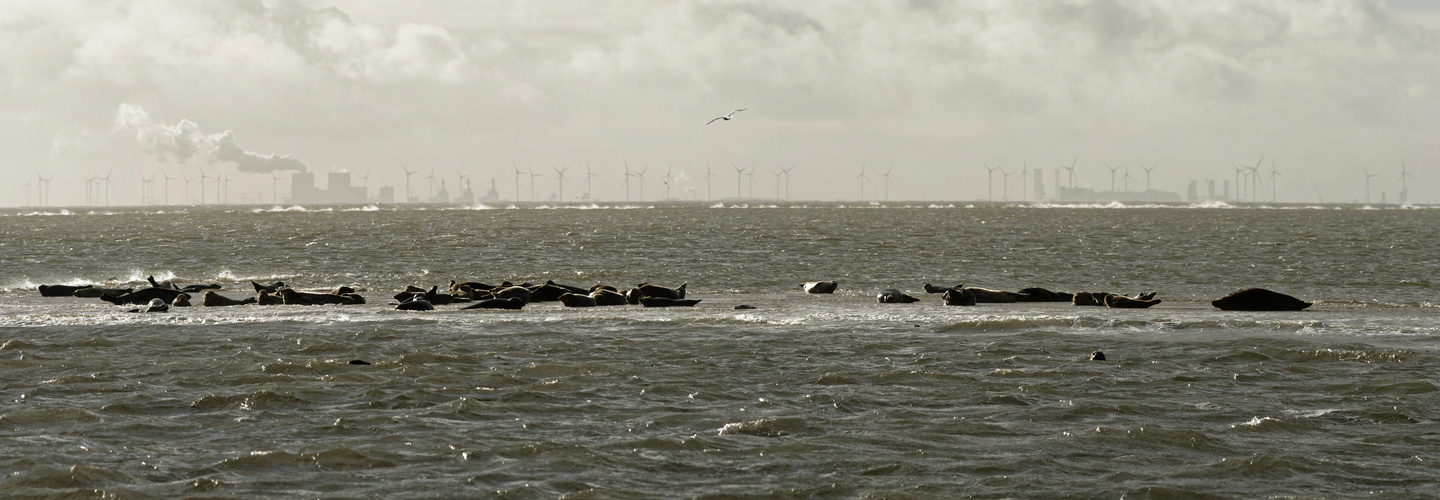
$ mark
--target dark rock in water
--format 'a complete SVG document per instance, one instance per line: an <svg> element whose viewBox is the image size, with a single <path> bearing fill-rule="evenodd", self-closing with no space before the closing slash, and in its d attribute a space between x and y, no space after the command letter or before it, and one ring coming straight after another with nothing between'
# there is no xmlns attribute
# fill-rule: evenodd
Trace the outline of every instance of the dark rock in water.
<svg viewBox="0 0 1440 500"><path fill-rule="evenodd" d="M1095 351L1092 355L1090 359L1096 361L1102 361L1106 360L1105 354L1101 351Z"/></svg>
<svg viewBox="0 0 1440 500"><path fill-rule="evenodd" d="M741 304L736 306L735 305L734 309L739 310L749 310L756 309L756 307L754 306L743 304Z"/></svg>
<svg viewBox="0 0 1440 500"><path fill-rule="evenodd" d="M371 365L372 363L362 360L354 359L356 360L350 360L347 364L354 365Z"/></svg>
<svg viewBox="0 0 1440 500"><path fill-rule="evenodd" d="M1222 310L1241 311L1299 311L1311 306L1312 302L1306 302L1292 296L1262 288L1247 288L1232 293L1220 299L1211 302L1213 306Z"/></svg>

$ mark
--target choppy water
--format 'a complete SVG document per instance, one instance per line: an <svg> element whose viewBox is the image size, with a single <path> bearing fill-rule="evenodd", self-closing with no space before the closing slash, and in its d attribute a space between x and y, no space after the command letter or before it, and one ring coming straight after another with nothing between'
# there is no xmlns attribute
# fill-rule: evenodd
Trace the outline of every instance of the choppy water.
<svg viewBox="0 0 1440 500"><path fill-rule="evenodd" d="M724 206L666 204L552 208L339 207L119 209L105 212L12 210L0 214L0 494L11 497L758 497L1338 497L1427 498L1440 495L1440 387L1436 380L1440 209L1366 210L1344 207L1085 207L945 204ZM565 308L555 303L534 304L521 311L394 312L388 297L406 284L442 285L451 280L688 284L701 303L692 309ZM190 308L167 314L130 314L97 299L40 298L35 284L139 284L150 275L183 283L220 282L237 299L256 281L282 280L305 289L355 285L371 302L364 306ZM1148 310L1116 310L1055 304L998 304L948 308L932 295L913 305L876 304L874 292L894 286L919 295L924 282L1008 289L1037 286L1066 291L1158 292L1165 302ZM1207 301L1246 286L1264 286L1318 302L1302 313L1219 312ZM838 279L842 290L834 296L808 296L795 285L814 279ZM1100 348L1110 360L1087 361Z"/></svg>

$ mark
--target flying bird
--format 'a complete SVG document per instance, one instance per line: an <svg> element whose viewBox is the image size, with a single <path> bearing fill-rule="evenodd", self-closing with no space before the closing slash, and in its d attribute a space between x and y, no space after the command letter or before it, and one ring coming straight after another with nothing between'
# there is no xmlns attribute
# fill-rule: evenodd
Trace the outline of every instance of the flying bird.
<svg viewBox="0 0 1440 500"><path fill-rule="evenodd" d="M712 123L716 121L723 120L728 121L733 119L734 115L739 112L749 108L742 108L733 111L725 115L716 117L712 119L706 123L707 125Z"/></svg>

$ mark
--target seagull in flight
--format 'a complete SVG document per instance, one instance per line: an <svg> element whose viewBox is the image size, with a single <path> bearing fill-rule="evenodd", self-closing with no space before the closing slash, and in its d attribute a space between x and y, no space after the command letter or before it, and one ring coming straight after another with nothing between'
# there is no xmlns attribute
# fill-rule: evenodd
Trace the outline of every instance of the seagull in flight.
<svg viewBox="0 0 1440 500"><path fill-rule="evenodd" d="M712 123L716 121L723 120L728 121L733 119L734 115L740 111L744 111L749 108L742 108L733 111L723 116L719 116L712 119L706 123L707 125Z"/></svg>

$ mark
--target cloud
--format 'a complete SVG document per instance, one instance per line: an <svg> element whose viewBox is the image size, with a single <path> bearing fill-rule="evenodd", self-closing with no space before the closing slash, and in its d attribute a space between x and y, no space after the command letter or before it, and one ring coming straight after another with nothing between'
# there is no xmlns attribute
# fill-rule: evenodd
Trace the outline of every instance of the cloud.
<svg viewBox="0 0 1440 500"><path fill-rule="evenodd" d="M196 161L233 163L241 172L265 173L280 170L307 171L306 164L289 155L264 155L245 150L236 144L233 132L227 131L216 134L204 134L193 121L183 119L173 125L153 120L143 107L122 102L114 119L118 129L134 131L136 139L141 143L146 151L162 161L173 161L180 163Z"/></svg>

